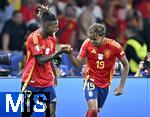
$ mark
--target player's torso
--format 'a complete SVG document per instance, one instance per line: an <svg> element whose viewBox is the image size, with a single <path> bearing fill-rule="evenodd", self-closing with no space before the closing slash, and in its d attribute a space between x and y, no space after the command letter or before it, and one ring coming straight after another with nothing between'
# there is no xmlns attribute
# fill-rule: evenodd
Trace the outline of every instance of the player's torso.
<svg viewBox="0 0 150 117"><path fill-rule="evenodd" d="M90 67L89 71L91 80L98 80L95 82L100 82L104 84L105 86L105 83L109 83L112 81L110 81L113 74L115 60L116 60L115 50L113 46L109 44L105 44L99 47L95 47L94 45L90 44L89 45L87 48L88 53L87 56L87 62L89 69Z"/></svg>
<svg viewBox="0 0 150 117"><path fill-rule="evenodd" d="M103 47L98 48L88 47L88 53L87 57L88 61L88 65L94 69L94 71L98 71L96 72L100 73L108 71L109 72L112 68L113 65L116 58L116 56L115 55L112 47L108 45L104 45Z"/></svg>
<svg viewBox="0 0 150 117"><path fill-rule="evenodd" d="M45 63L44 65L40 65L36 59L35 62L35 63L33 71L31 77L30 85L32 86L36 86L40 87L45 86L49 86L53 85L54 76L53 71L51 67L50 62ZM43 37L38 37L38 43L39 44L35 45L35 50L37 51L41 51L41 54L44 56L51 56L55 51L55 47L56 41L55 37L49 37L46 39L41 38ZM26 64L26 68L27 70L30 65L30 61L34 60L35 56L31 54L27 63ZM28 52L29 50L30 52L30 50L27 45ZM31 43L27 43L28 45Z"/></svg>

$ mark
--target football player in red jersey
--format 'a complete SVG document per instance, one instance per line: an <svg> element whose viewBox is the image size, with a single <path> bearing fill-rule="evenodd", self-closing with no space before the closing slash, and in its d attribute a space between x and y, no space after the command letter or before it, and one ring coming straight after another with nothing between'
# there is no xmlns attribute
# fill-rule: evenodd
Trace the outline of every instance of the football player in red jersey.
<svg viewBox="0 0 150 117"><path fill-rule="evenodd" d="M56 101L56 96L54 88L54 85L58 83L57 82L55 71L53 65L53 60L57 57L62 53L67 51L68 45L63 46L62 48L55 53L56 39L55 34L58 30L58 21L55 15L54 15L50 12L48 7L42 6L41 6L39 10L39 14L38 15L41 22L41 24L40 28L30 34L27 39L26 44L26 61L22 76L22 92L29 92L28 98L30 98L31 103L29 108L30 110L28 113L28 103L26 99L25 101L25 105L24 112L22 112L22 117L30 117L33 111L33 107L36 103L34 99L34 93L39 92L37 93L42 93L49 94L49 97L44 98L46 104L45 115L47 117L55 117ZM42 96L40 99L43 98Z"/></svg>
<svg viewBox="0 0 150 117"><path fill-rule="evenodd" d="M84 91L88 106L88 110L86 116L87 117L96 117L98 116L98 112L102 107L107 97L109 89L109 87L111 83L114 70L115 61L117 57L119 58L123 65L123 70L119 86L115 89L114 94L117 96L122 94L126 79L126 77L128 74L129 68L128 61L124 52L122 48L119 43L118 43L114 40L105 37L105 28L103 24L95 23L94 24L90 26L87 33L89 38L86 39L82 45L79 53L77 57L77 58L74 56L72 51L70 51L70 57L72 61L75 66L79 66L84 59L87 58L87 62L85 67L83 69L84 82Z"/></svg>

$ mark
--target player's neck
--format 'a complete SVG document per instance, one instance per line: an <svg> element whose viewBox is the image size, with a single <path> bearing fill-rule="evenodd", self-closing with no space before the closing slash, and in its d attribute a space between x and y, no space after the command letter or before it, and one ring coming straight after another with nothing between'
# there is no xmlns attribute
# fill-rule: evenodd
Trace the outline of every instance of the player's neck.
<svg viewBox="0 0 150 117"><path fill-rule="evenodd" d="M104 43L105 38L104 36L101 42L98 47L102 46Z"/></svg>
<svg viewBox="0 0 150 117"><path fill-rule="evenodd" d="M45 31L40 28L40 31L39 29L41 36L45 39L47 39L47 37L52 36L54 35L52 34L47 34L44 32Z"/></svg>
<svg viewBox="0 0 150 117"><path fill-rule="evenodd" d="M40 27L39 31L40 33L43 38L47 38L48 37Z"/></svg>

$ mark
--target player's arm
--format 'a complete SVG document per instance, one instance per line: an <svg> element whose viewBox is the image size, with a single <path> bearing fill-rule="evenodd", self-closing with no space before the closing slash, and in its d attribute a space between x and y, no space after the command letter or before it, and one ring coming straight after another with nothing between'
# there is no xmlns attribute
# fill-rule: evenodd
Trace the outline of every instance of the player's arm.
<svg viewBox="0 0 150 117"><path fill-rule="evenodd" d="M69 52L71 53L69 55L72 62L75 67L79 67L82 63L83 62L83 58L79 56L77 57L74 56L73 52Z"/></svg>
<svg viewBox="0 0 150 117"><path fill-rule="evenodd" d="M129 64L127 59L125 55L119 60L121 61L123 65L123 69L121 77L120 87L124 87L125 81L129 71Z"/></svg>
<svg viewBox="0 0 150 117"><path fill-rule="evenodd" d="M123 65L123 70L121 76L121 80L118 88L116 88L114 94L117 95L121 95L122 94L125 83L127 75L128 75L129 69L129 64L127 59L125 55L123 57L122 56L120 60Z"/></svg>
<svg viewBox="0 0 150 117"><path fill-rule="evenodd" d="M89 41L85 40L82 45L80 49L79 53L77 57L74 56L73 49L71 48L67 50L69 50L68 54L69 53L70 58L72 62L75 67L79 67L81 65L83 65L81 64L85 61L84 60L87 56L87 49L88 45L87 47L88 42Z"/></svg>
<svg viewBox="0 0 150 117"><path fill-rule="evenodd" d="M38 62L42 65L50 61L55 59L56 58L61 54L67 52L68 52L68 45L67 45L63 47L55 53L49 56L45 56L41 54L37 55L35 55L36 58Z"/></svg>
<svg viewBox="0 0 150 117"><path fill-rule="evenodd" d="M52 67L53 72L55 77L55 85L57 85L57 76L56 71L54 66L54 62L52 60L50 63Z"/></svg>

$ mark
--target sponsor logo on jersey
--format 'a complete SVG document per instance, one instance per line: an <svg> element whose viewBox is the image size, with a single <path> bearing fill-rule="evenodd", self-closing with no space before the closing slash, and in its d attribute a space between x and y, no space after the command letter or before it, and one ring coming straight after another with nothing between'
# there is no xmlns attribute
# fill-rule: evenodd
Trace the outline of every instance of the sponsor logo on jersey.
<svg viewBox="0 0 150 117"><path fill-rule="evenodd" d="M91 53L96 54L96 50L94 48L91 52Z"/></svg>

